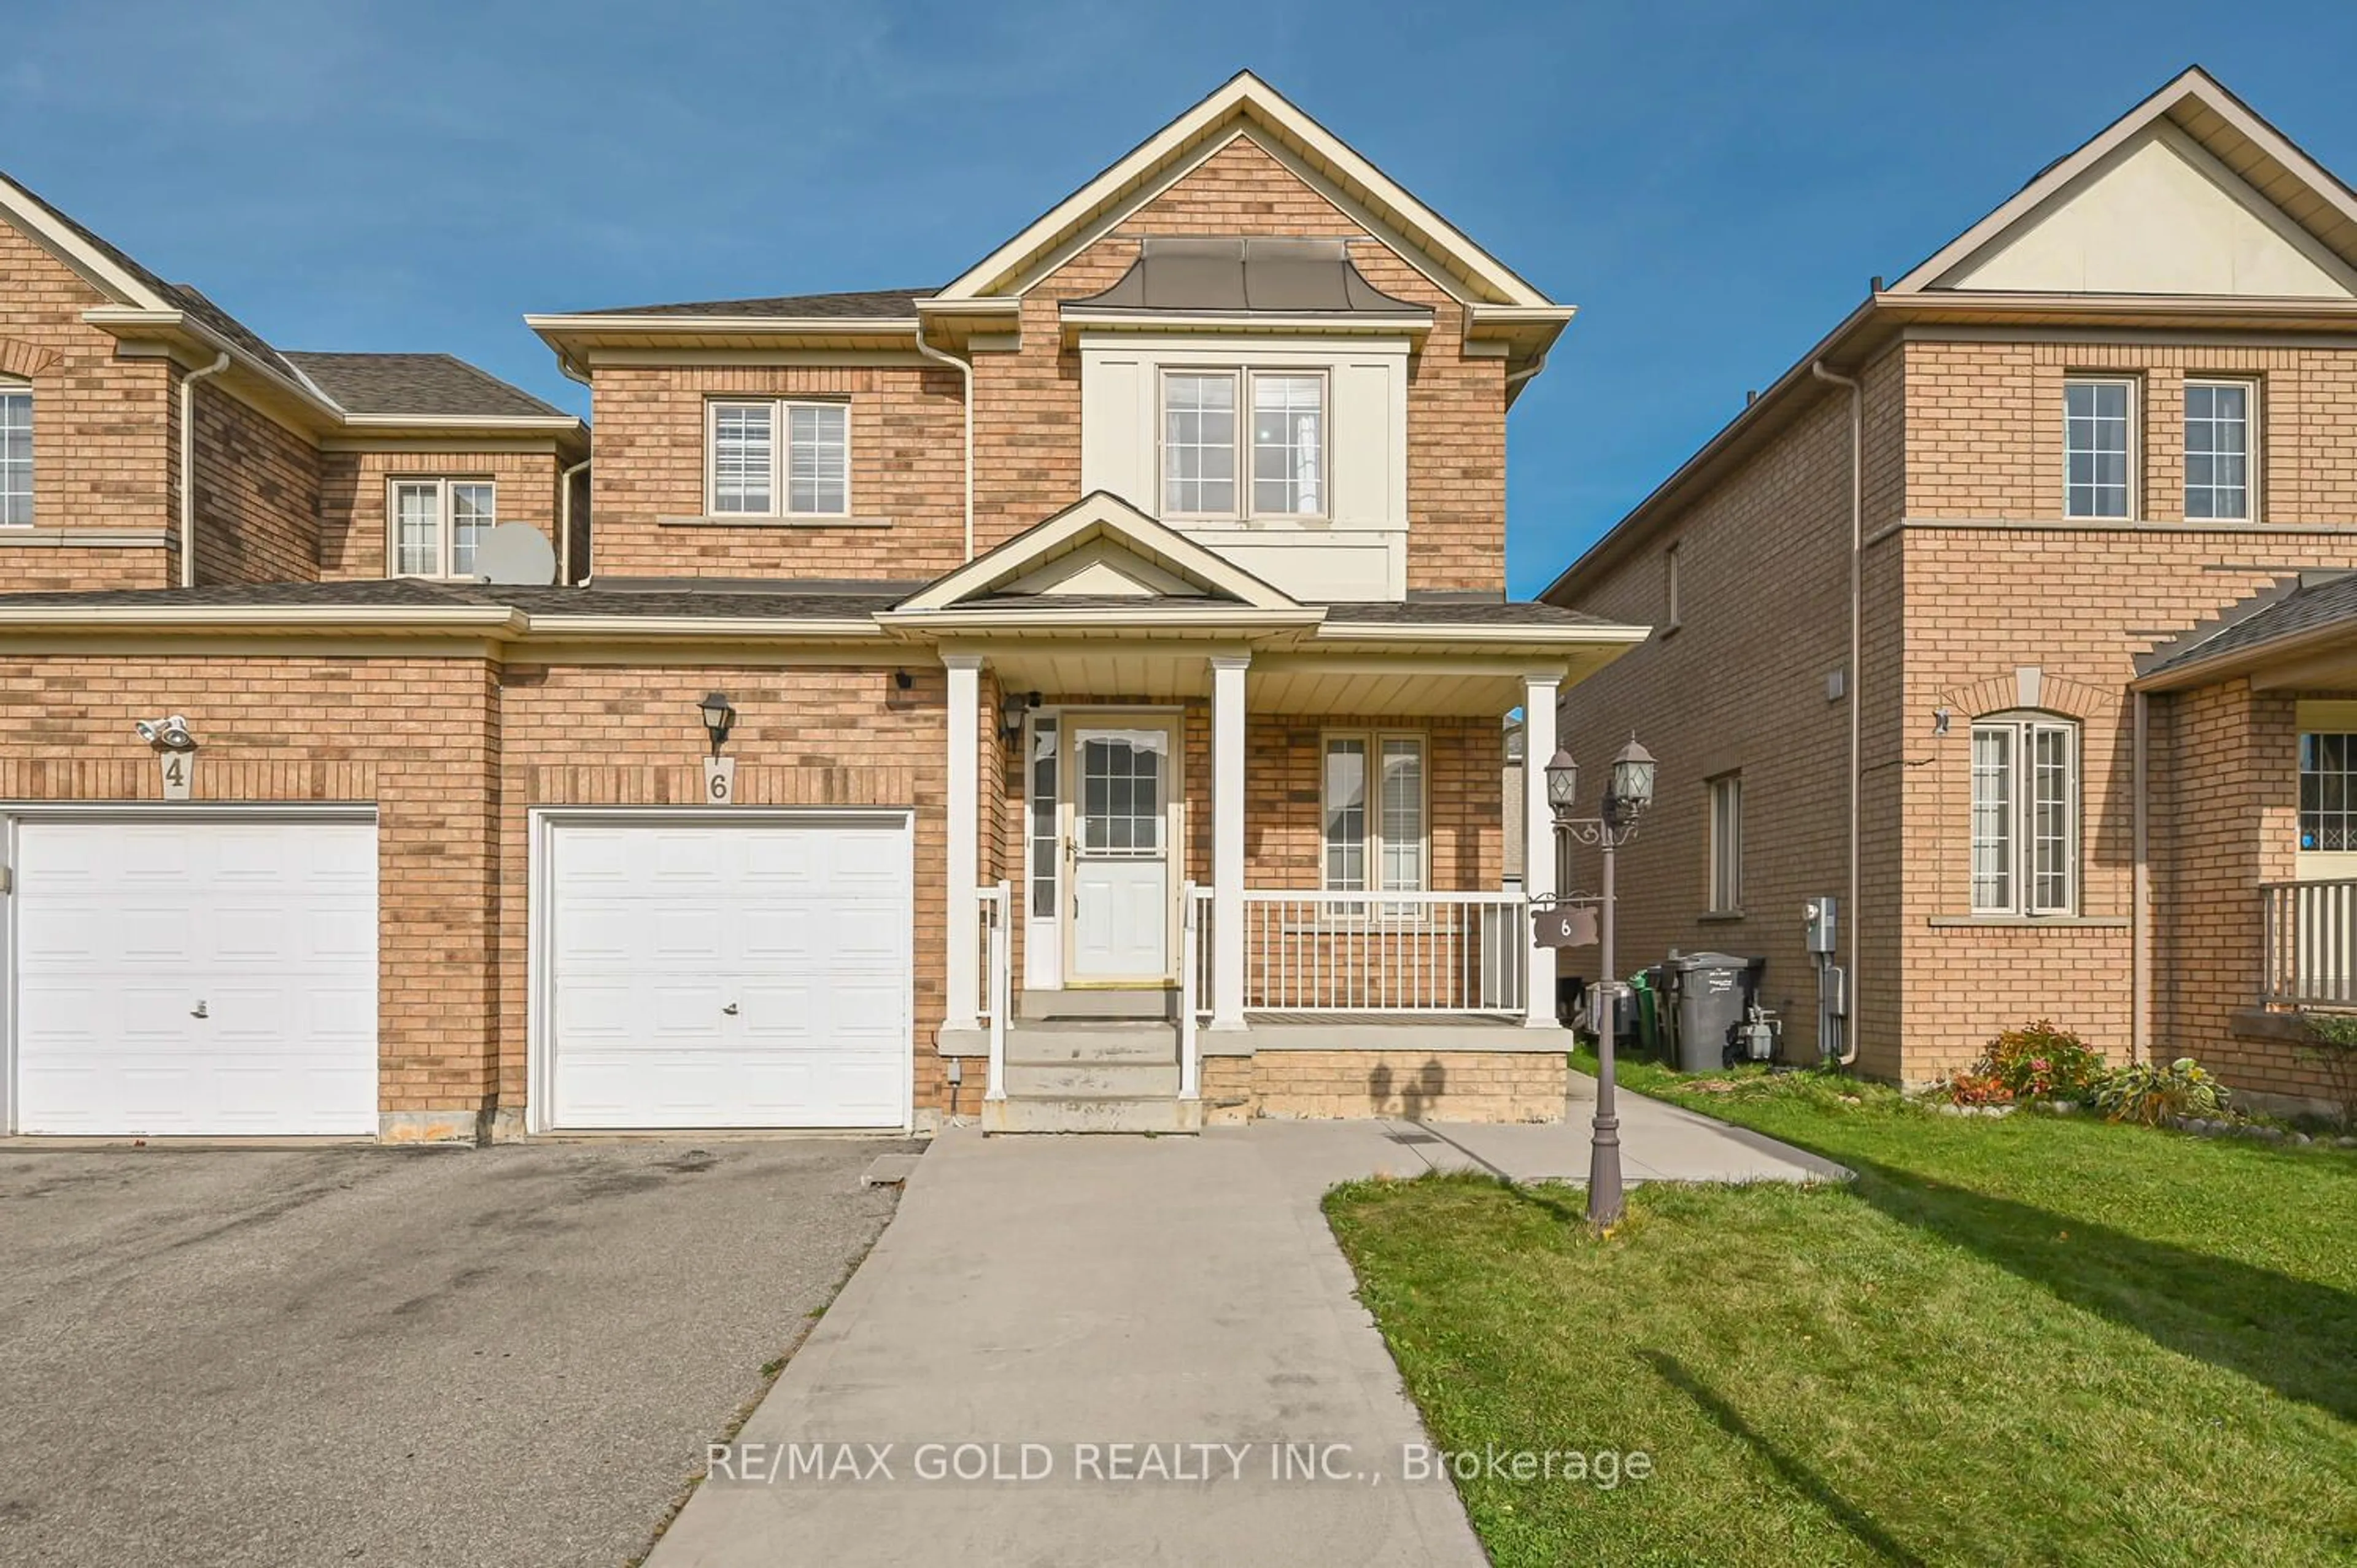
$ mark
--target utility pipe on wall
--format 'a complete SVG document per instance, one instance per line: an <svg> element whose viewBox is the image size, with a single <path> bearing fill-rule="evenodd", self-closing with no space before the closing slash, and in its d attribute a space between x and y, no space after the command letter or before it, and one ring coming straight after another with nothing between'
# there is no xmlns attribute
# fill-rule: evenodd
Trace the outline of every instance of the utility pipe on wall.
<svg viewBox="0 0 2357 1568"><path fill-rule="evenodd" d="M184 373L180 386L180 456L179 513L180 586L193 589L197 582L195 520L195 470L194 391L196 383L223 371L231 364L231 355L224 350L206 368Z"/></svg>
<svg viewBox="0 0 2357 1568"><path fill-rule="evenodd" d="M975 556L974 518L974 369L970 359L962 359L927 343L921 320L915 334L915 348L923 358L953 367L960 371L963 382L964 479L963 495L963 560L971 562Z"/></svg>
<svg viewBox="0 0 2357 1568"><path fill-rule="evenodd" d="M1833 371L1821 360L1812 362L1813 376L1850 392L1850 553L1848 686L1847 877L1849 950L1845 1001L1846 1011L1843 1062L1856 1058L1860 1012L1859 951L1863 920L1859 900L1861 650L1863 516L1863 388L1857 379Z"/></svg>

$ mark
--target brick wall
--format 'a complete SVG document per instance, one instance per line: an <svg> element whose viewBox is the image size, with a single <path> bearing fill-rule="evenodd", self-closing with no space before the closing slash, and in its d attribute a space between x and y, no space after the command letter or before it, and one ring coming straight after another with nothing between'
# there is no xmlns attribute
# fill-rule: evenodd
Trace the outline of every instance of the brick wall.
<svg viewBox="0 0 2357 1568"><path fill-rule="evenodd" d="M1784 1014L1788 1056L1814 1059L1815 980L1800 915L1805 898L1846 893L1847 700L1828 701L1826 680L1848 664L1849 397L1827 386L1781 433L1681 506L1649 542L1569 601L1573 607L1658 629L1648 642L1563 693L1559 734L1583 767L1582 794L1590 805L1601 793L1607 763L1634 731L1658 761L1657 802L1619 859L1618 967L1629 973L1679 949L1766 958L1765 1002ZM1896 708L1895 552L1867 556L1863 702L1862 925L1846 916L1862 957L1858 1043L1867 1071L1898 1072L1897 826L1888 717ZM1865 369L1868 532L1896 515L1903 365L1894 353ZM1742 776L1742 917L1707 919L1707 781L1731 772ZM1679 626L1667 630L1665 549L1678 549ZM1573 890L1595 891L1599 876L1595 851L1579 850L1571 866ZM1592 948L1565 953L1560 972L1593 979L1599 955Z"/></svg>
<svg viewBox="0 0 2357 1568"><path fill-rule="evenodd" d="M389 481L396 477L482 478L494 480L498 522L530 522L555 542L559 459L551 454L476 449L393 453L328 452L319 458L317 575L323 579L379 578L388 575L388 528Z"/></svg>
<svg viewBox="0 0 2357 1568"><path fill-rule="evenodd" d="M314 443L212 385L200 381L194 392L198 583L316 581L317 577L321 456ZM177 386L169 401L170 441L178 454L179 406ZM171 467L171 503L177 514L179 472L177 456Z"/></svg>
<svg viewBox="0 0 2357 1568"><path fill-rule="evenodd" d="M120 358L114 338L81 321L81 312L109 301L5 220L0 220L0 376L29 384L34 396L35 529L161 530L174 521L169 493L174 454L167 424L172 374L164 360ZM0 542L0 592L162 585L177 579L169 551L158 546L132 549L25 547Z"/></svg>
<svg viewBox="0 0 2357 1568"><path fill-rule="evenodd" d="M959 373L946 367L916 362L878 366L607 366L596 372L594 400L597 462L590 473L596 514L592 548L595 571L607 575L892 579L926 578L957 566L963 551L963 392ZM850 403L851 524L754 523L700 526L664 525L660 518L701 518L705 512L705 404L723 395L806 396Z"/></svg>
<svg viewBox="0 0 2357 1568"><path fill-rule="evenodd" d="M1294 1119L1340 1119L1368 1116L1488 1122L1538 1122L1562 1119L1569 1083L1566 1059L1561 1052L1525 1052L1284 1049L1261 1051L1251 1057L1210 1057L1203 1061L1202 1094L1209 1112L1221 1121L1257 1116Z"/></svg>
<svg viewBox="0 0 2357 1568"><path fill-rule="evenodd" d="M480 658L222 657L185 651L160 656L0 657L0 800L156 801L162 789L154 753L133 732L134 718L184 712L200 744L194 791L200 801L375 802L379 811L381 1107L388 1112L447 1111L470 1115L486 1106L493 1090L494 899L495 685Z"/></svg>
<svg viewBox="0 0 2357 1568"><path fill-rule="evenodd" d="M1041 281L1023 299L1021 350L976 354L976 525L978 547L986 549L1069 504L1080 495L1080 354L1063 345L1057 306L1061 299L1098 293L1128 270L1142 235L1297 235L1367 240L1366 232L1248 138L1235 140ZM1412 362L1408 401L1408 585L1413 588L1502 589L1504 582L1504 361L1469 358L1462 351L1463 310L1451 297L1380 243L1353 244L1352 256L1371 283L1386 293L1436 308L1435 328Z"/></svg>

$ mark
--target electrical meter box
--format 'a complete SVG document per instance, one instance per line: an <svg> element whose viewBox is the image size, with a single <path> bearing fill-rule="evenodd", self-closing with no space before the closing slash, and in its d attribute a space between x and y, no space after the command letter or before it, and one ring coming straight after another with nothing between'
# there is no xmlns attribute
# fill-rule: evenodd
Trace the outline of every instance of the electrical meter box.
<svg viewBox="0 0 2357 1568"><path fill-rule="evenodd" d="M1804 906L1805 946L1812 954L1831 954L1836 950L1836 899L1829 896L1806 900Z"/></svg>

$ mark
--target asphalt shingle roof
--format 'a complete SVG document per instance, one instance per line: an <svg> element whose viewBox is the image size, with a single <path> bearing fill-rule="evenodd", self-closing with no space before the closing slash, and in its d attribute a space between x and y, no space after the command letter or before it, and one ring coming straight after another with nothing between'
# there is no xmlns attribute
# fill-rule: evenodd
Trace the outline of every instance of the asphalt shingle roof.
<svg viewBox="0 0 2357 1568"><path fill-rule="evenodd" d="M285 356L350 413L440 416L565 416L563 411L452 355L439 353L370 353L289 351Z"/></svg>
<svg viewBox="0 0 2357 1568"><path fill-rule="evenodd" d="M895 318L914 317L917 300L933 295L938 288L924 287L711 301L658 304L578 312L586 316L702 316L759 317L867 318Z"/></svg>
<svg viewBox="0 0 2357 1568"><path fill-rule="evenodd" d="M2145 677L2222 655L2249 650L2344 620L2357 626L2357 572L2319 579L2290 580L2262 590L2215 628L2203 632L2201 628L2155 650L2156 658L2139 671Z"/></svg>
<svg viewBox="0 0 2357 1568"><path fill-rule="evenodd" d="M1327 607L1327 624L1562 627L1616 624L1599 617L1543 602L1453 601L1410 600L1403 603L1384 602L1338 603Z"/></svg>
<svg viewBox="0 0 2357 1568"><path fill-rule="evenodd" d="M508 585L402 578L325 582L213 585L192 588L0 594L0 609L17 607L361 607L411 608L511 606L531 615L573 615L863 620L905 597L905 589L894 584L869 587L830 582L804 585L788 580L753 589L619 589Z"/></svg>

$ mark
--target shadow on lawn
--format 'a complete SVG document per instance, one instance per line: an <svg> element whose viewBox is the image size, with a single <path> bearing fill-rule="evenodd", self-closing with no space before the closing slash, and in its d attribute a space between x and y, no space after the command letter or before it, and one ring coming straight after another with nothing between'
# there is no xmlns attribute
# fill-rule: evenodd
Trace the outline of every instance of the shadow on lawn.
<svg viewBox="0 0 2357 1568"><path fill-rule="evenodd" d="M2141 1333L2165 1348L2227 1369L2346 1420L2357 1420L2357 1362L2348 1352L2357 1342L2357 1299L2341 1290L1970 1190L1846 1154L1839 1156L1860 1175L1853 1188L1859 1198L1901 1222L1932 1232L2046 1288L2060 1299Z"/></svg>
<svg viewBox="0 0 2357 1568"><path fill-rule="evenodd" d="M1906 1568L1923 1568L1923 1560L1902 1546L1835 1488L1814 1470L1760 1434L1735 1407L1695 1377L1679 1359L1663 1352L1648 1350L1638 1353L1664 1380L1692 1400L1716 1424L1758 1455L1786 1485L1811 1499L1884 1562Z"/></svg>

